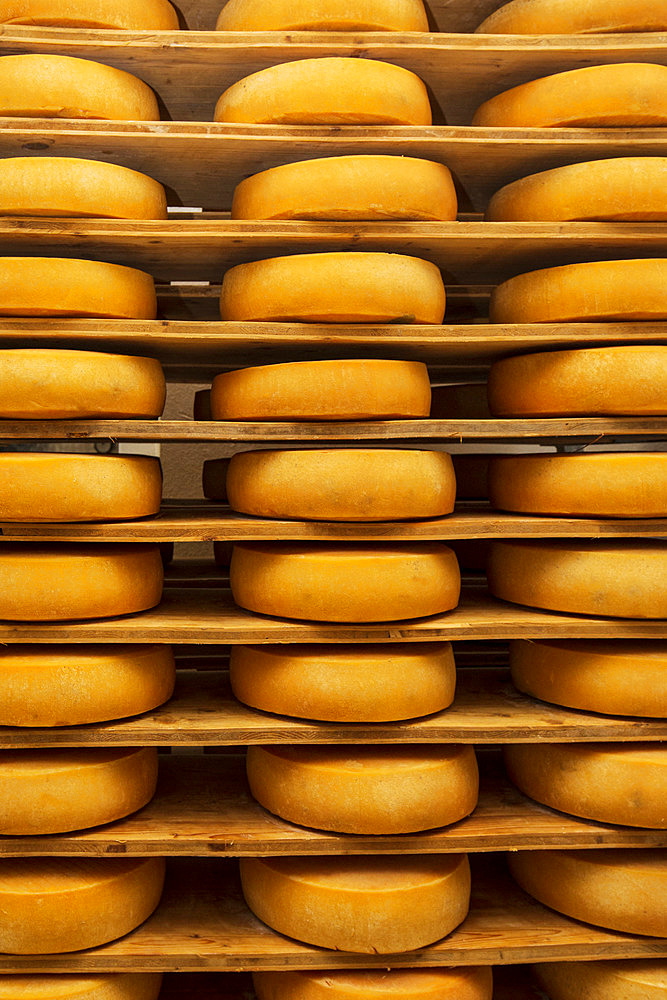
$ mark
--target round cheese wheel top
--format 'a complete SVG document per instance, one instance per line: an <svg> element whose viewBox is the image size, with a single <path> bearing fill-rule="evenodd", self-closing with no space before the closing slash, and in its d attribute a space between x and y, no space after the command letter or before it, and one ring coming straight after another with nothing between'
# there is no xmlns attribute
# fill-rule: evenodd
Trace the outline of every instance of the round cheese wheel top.
<svg viewBox="0 0 667 1000"><path fill-rule="evenodd" d="M57 5L51 0L0 0L0 23L35 25L51 27L163 31L174 31L179 29L179 21L175 10L167 0L88 0L58 0Z"/></svg>
<svg viewBox="0 0 667 1000"><path fill-rule="evenodd" d="M262 124L397 125L431 125L432 117L428 94L424 83L413 73L399 66L375 60L344 57L325 57L282 63L259 71L234 84L223 93L216 105L214 121Z"/></svg>
<svg viewBox="0 0 667 1000"><path fill-rule="evenodd" d="M432 400L427 366L419 361L354 360L303 361L242 369L221 374L212 381L211 406L213 418L219 420L347 420L428 417Z"/></svg>
<svg viewBox="0 0 667 1000"><path fill-rule="evenodd" d="M500 34L563 34L616 33L662 31L667 30L667 8L653 0L587 0L583 3L572 0L512 0L493 13L475 30L479 33Z"/></svg>
<svg viewBox="0 0 667 1000"><path fill-rule="evenodd" d="M160 121L160 114L155 94L145 83L129 73L104 64L74 57L49 54L24 54L0 57L0 117L23 117L115 120Z"/></svg>
<svg viewBox="0 0 667 1000"><path fill-rule="evenodd" d="M228 0L218 18L216 28L223 31L267 31L271 30L288 31L310 30L323 31L429 31L428 20L422 0L334 0Z"/></svg>
<svg viewBox="0 0 667 1000"><path fill-rule="evenodd" d="M500 189L490 200L485 216L488 221L661 221L667 218L667 157L626 157L573 164L545 171L520 179Z"/></svg>
<svg viewBox="0 0 667 1000"><path fill-rule="evenodd" d="M667 346L640 345L583 349L530 354L499 360L492 365L488 381L489 408L495 416L500 416L639 415L663 415L667 413Z"/></svg>
<svg viewBox="0 0 667 1000"><path fill-rule="evenodd" d="M388 954L420 948L445 936L463 921L469 908L470 872L467 856L447 854L437 856L291 857L242 859L240 863L243 892L249 907L258 917L278 932L307 943L349 952Z"/></svg>
<svg viewBox="0 0 667 1000"><path fill-rule="evenodd" d="M369 722L395 721L427 715L447 708L453 702L456 679L455 665L451 643L399 643L401 644L233 646L230 655L230 680L235 697L252 707L277 714L328 721Z"/></svg>
<svg viewBox="0 0 667 1000"><path fill-rule="evenodd" d="M511 874L524 890L544 904L577 920L626 933L663 937L667 935L667 853L662 849L645 848L640 850L630 849L558 850L512 852L507 856Z"/></svg>
<svg viewBox="0 0 667 1000"><path fill-rule="evenodd" d="M541 700L581 710L606 714L630 716L667 717L667 644L663 641L628 641L616 639L612 641L597 640L559 641L535 640L517 640L510 643L510 663L513 682L518 689Z"/></svg>
<svg viewBox="0 0 667 1000"><path fill-rule="evenodd" d="M589 1000L663 1000L667 993L667 964L664 959L646 960L595 961L540 963L532 967L533 973L539 983L548 993L550 1000L577 1000L584 996Z"/></svg>
<svg viewBox="0 0 667 1000"><path fill-rule="evenodd" d="M417 158L387 155L350 155L301 161L283 165L261 172L242 181L235 190L232 205L232 217L236 219L362 221L385 220L455 221L457 214L457 197L450 171L442 164Z"/></svg>
<svg viewBox="0 0 667 1000"><path fill-rule="evenodd" d="M388 449L343 449L244 452L232 456L226 479L229 504L235 511L264 517L343 521L393 521L412 518L427 518L450 514L454 508L456 486L451 457L444 452Z"/></svg>
<svg viewBox="0 0 667 1000"><path fill-rule="evenodd" d="M166 388L165 377L159 362L153 359L85 351L29 348L23 349L0 350L0 416L7 419L120 418L159 417L164 407Z"/></svg>
<svg viewBox="0 0 667 1000"><path fill-rule="evenodd" d="M69 974L47 975L21 975L1 976L0 981L0 1000L157 1000L162 982L162 974L148 973L110 973L112 974L79 975Z"/></svg>
<svg viewBox="0 0 667 1000"><path fill-rule="evenodd" d="M427 969L358 970L299 971L261 972L252 974L258 1000L385 1000L390 997L400 1000L491 1000L493 987L491 967L474 967Z"/></svg>
<svg viewBox="0 0 667 1000"><path fill-rule="evenodd" d="M109 858L102 859L38 858L0 859L0 911L4 914L0 930L0 952L12 954L54 954L92 948L125 935L147 919L157 906L162 892L165 870L165 858L131 859Z"/></svg>
<svg viewBox="0 0 667 1000"><path fill-rule="evenodd" d="M437 543L369 547L362 544L336 545L300 545L273 543L243 543L234 545L230 571L230 582L233 598L240 606L259 613L307 620L349 622L369 622L407 619L442 613L457 607L460 593L460 574L456 557L450 547Z"/></svg>

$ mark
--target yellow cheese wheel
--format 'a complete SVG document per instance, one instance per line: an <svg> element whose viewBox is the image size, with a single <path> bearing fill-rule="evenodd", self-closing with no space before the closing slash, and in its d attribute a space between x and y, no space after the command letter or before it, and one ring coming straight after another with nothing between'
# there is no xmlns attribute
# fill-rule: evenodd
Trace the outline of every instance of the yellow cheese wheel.
<svg viewBox="0 0 667 1000"><path fill-rule="evenodd" d="M450 456L444 452L388 449L321 449L282 451L255 451L236 454L231 460L226 480L229 503L233 510L263 517L342 521L391 521L413 518L427 518L450 514L454 508L456 484Z"/></svg>
<svg viewBox="0 0 667 1000"><path fill-rule="evenodd" d="M541 963L532 966L532 971L541 987L547 991L550 1000L579 1000L584 997L588 1000L663 1000L667 995L667 964L664 959L632 960L598 961Z"/></svg>
<svg viewBox="0 0 667 1000"><path fill-rule="evenodd" d="M492 541L487 573L490 591L496 596L512 602L561 612L629 618L656 619L667 618L667 543L659 540L633 541L587 541L579 539L551 541Z"/></svg>
<svg viewBox="0 0 667 1000"><path fill-rule="evenodd" d="M75 975L71 974L43 975L3 975L0 979L0 1000L157 1000L162 982L162 974L150 973L111 973L107 974Z"/></svg>
<svg viewBox="0 0 667 1000"><path fill-rule="evenodd" d="M544 904L577 920L626 933L663 937L667 936L667 853L662 849L639 849L558 850L513 852L508 855L509 870L521 887Z"/></svg>
<svg viewBox="0 0 667 1000"><path fill-rule="evenodd" d="M429 30L428 20L422 0L295 0L228 0L218 18L216 28L223 31L293 31L297 30L336 31L392 31L405 32Z"/></svg>
<svg viewBox="0 0 667 1000"><path fill-rule="evenodd" d="M445 289L439 269L429 261L397 254L344 252L331 252L280 257L238 265L225 273L222 286L220 310L223 321L283 322L442 324L445 312Z"/></svg>
<svg viewBox="0 0 667 1000"><path fill-rule="evenodd" d="M623 453L611 453L555 455L495 456L491 458L489 468L489 494L492 505L503 510L552 515L602 517L663 517L667 515L667 452Z"/></svg>
<svg viewBox="0 0 667 1000"><path fill-rule="evenodd" d="M664 221L667 217L667 157L625 157L572 164L541 172L518 180L500 189L490 200L485 216L487 221Z"/></svg>
<svg viewBox="0 0 667 1000"><path fill-rule="evenodd" d="M215 376L211 392L212 417L217 420L361 420L428 417L430 411L431 393L427 366L419 361L349 360L304 361L241 369Z"/></svg>
<svg viewBox="0 0 667 1000"><path fill-rule="evenodd" d="M659 320L667 319L667 258L608 261L573 264L526 273L510 279L495 288L491 296L489 314L492 323L512 324L521 323L592 322Z"/></svg>
<svg viewBox="0 0 667 1000"><path fill-rule="evenodd" d="M489 406L495 416L523 416L618 415L667 415L667 346L640 345L547 352L502 359L491 366L488 383Z"/></svg>
<svg viewBox="0 0 667 1000"><path fill-rule="evenodd" d="M667 66L636 62L593 66L567 71L525 83L497 95L480 106L473 117L472 125L484 127L581 127L601 128L661 126L667 124Z"/></svg>
<svg viewBox="0 0 667 1000"><path fill-rule="evenodd" d="M110 418L158 417L163 411L166 391L165 379L160 363L153 359L83 351L28 348L30 349L0 350L0 416L7 419Z"/></svg>
<svg viewBox="0 0 667 1000"><path fill-rule="evenodd" d="M599 822L654 829L667 829L667 748L657 743L596 743L588 744L518 744L505 747L505 763L510 778L526 795L553 809Z"/></svg>
<svg viewBox="0 0 667 1000"><path fill-rule="evenodd" d="M460 593L460 574L455 555L450 548L439 543L424 543L372 547L364 544L312 544L250 543L235 544L230 569L230 582L233 598L240 606L259 613L308 620L347 622L393 621L438 614L456 608Z"/></svg>
<svg viewBox="0 0 667 1000"><path fill-rule="evenodd" d="M25 156L0 159L0 215L18 216L71 217L94 217L120 219L158 220L167 219L167 203L165 190L161 184L144 174L112 163L67 157L29 157Z"/></svg>
<svg viewBox="0 0 667 1000"><path fill-rule="evenodd" d="M4 750L0 752L0 835L43 835L85 829L114 821L135 812L149 802L155 794L158 774L157 749L147 747L127 749Z"/></svg>
<svg viewBox="0 0 667 1000"><path fill-rule="evenodd" d="M457 216L457 197L450 171L443 164L416 158L391 155L351 155L301 161L283 165L261 172L242 181L235 190L231 210L232 218L264 220L321 220L338 221L357 220L384 221L388 220L453 221Z"/></svg>
<svg viewBox="0 0 667 1000"><path fill-rule="evenodd" d="M214 117L215 122L267 124L381 125L431 125L432 117L428 94L425 85L414 73L396 65L366 58L328 57L308 59L274 65L244 78L227 89L217 102Z"/></svg>
<svg viewBox="0 0 667 1000"><path fill-rule="evenodd" d="M233 692L240 701L260 710L283 715L327 721L356 722L398 721L431 714L449 708L454 698L456 674L451 643L401 643L397 644L329 645L290 645L232 646L230 657L230 678Z"/></svg>
<svg viewBox="0 0 667 1000"><path fill-rule="evenodd" d="M0 257L0 316L73 316L130 319L155 319L157 312L157 301L153 277L137 269L103 262L63 258L21 257Z"/></svg>
<svg viewBox="0 0 667 1000"><path fill-rule="evenodd" d="M490 415L488 408L486 385L485 381L478 383L456 383L432 386L432 396L431 419L488 419Z"/></svg>
<svg viewBox="0 0 667 1000"><path fill-rule="evenodd" d="M666 642L626 641L616 639L612 641L594 640L567 641L519 640L510 643L510 663L513 682L518 689L541 700L580 710L614 715L667 717L667 646Z"/></svg>
<svg viewBox="0 0 667 1000"><path fill-rule="evenodd" d="M667 7L662 0L582 0L512 0L493 13L475 30L479 33L498 34L568 34L613 33L663 31L667 28Z"/></svg>
<svg viewBox="0 0 667 1000"><path fill-rule="evenodd" d="M247 752L247 774L251 793L263 807L291 823L313 828L353 834L388 835L428 830L458 822L474 810L478 801L479 777L474 749L466 745L410 745L349 747L329 746L294 747L250 746Z"/></svg>
<svg viewBox="0 0 667 1000"><path fill-rule="evenodd" d="M11 543L0 546L0 619L22 621L45 621L102 618L138 612L155 606L162 599L163 569L158 546L149 544L63 544Z"/></svg>
<svg viewBox="0 0 667 1000"><path fill-rule="evenodd" d="M0 453L0 519L7 521L32 522L40 521L57 522L112 520L144 517L158 513L161 499L162 478L159 460L144 456L108 456L81 454L45 453L40 454Z"/></svg>
<svg viewBox="0 0 667 1000"><path fill-rule="evenodd" d="M178 17L169 0L81 0L13 0L0 0L0 23L34 25L53 27L165 31L174 31L179 29Z"/></svg>
<svg viewBox="0 0 667 1000"><path fill-rule="evenodd" d="M220 501L227 501L226 481L230 460L228 457L223 459L215 459L204 461L203 468L202 483L204 496L209 499Z"/></svg>
<svg viewBox="0 0 667 1000"><path fill-rule="evenodd" d="M127 934L150 916L159 903L164 881L165 862L163 858L133 859L80 859L39 857L26 859L0 859L0 911L3 917L0 927L0 952L15 954L56 954L95 947Z"/></svg>
<svg viewBox="0 0 667 1000"><path fill-rule="evenodd" d="M158 645L21 645L0 647L0 725L39 727L84 725L136 715L153 709L167 701L173 693L175 678L174 656L170 646Z"/></svg>
<svg viewBox="0 0 667 1000"><path fill-rule="evenodd" d="M240 863L243 892L249 907L258 917L278 932L307 943L338 950L364 954L401 952L423 947L447 935L464 920L469 908L470 872L467 855L402 856L243 858Z"/></svg>
<svg viewBox="0 0 667 1000"><path fill-rule="evenodd" d="M210 398L210 389L200 390L195 393L193 405L193 418L196 420L208 420L212 419L211 415Z"/></svg>
<svg viewBox="0 0 667 1000"><path fill-rule="evenodd" d="M152 90L141 80L129 73L104 64L74 57L48 54L24 54L0 57L0 117L19 117L153 121L160 121L160 114L156 98Z"/></svg>
<svg viewBox="0 0 667 1000"><path fill-rule="evenodd" d="M422 969L363 970L291 971L253 973L253 982L258 1000L390 1000L491 1000L493 985L491 967L474 967Z"/></svg>

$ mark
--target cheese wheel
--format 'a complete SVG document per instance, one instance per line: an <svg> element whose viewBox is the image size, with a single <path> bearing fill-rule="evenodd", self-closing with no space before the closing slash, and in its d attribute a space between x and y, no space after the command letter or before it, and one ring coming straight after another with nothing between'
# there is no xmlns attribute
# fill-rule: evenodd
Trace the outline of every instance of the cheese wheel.
<svg viewBox="0 0 667 1000"><path fill-rule="evenodd" d="M34 25L51 27L165 31L175 31L179 29L178 15L168 0L143 0L139 3L134 0L56 0L4 0L0 0L0 23Z"/></svg>
<svg viewBox="0 0 667 1000"><path fill-rule="evenodd" d="M304 30L327 31L373 31L424 32L429 30L428 20L422 0L333 0L253 0L228 0L217 19L216 29L224 31L300 31Z"/></svg>
<svg viewBox="0 0 667 1000"><path fill-rule="evenodd" d="M210 389L200 390L195 393L193 405L193 418L196 420L208 420L212 419L211 415L210 398Z"/></svg>
<svg viewBox="0 0 667 1000"><path fill-rule="evenodd" d="M428 830L458 822L474 810L478 801L479 775L473 747L462 745L429 746L410 745L406 746L322 747L296 747L250 746L247 752L247 774L251 793L263 807L289 822L317 829L356 834L384 835L399 834Z"/></svg>
<svg viewBox="0 0 667 1000"><path fill-rule="evenodd" d="M56 217L93 217L120 219L158 220L167 219L167 203L165 190L161 184L144 174L112 163L67 157L29 157L25 156L0 159L0 215Z"/></svg>
<svg viewBox="0 0 667 1000"><path fill-rule="evenodd" d="M458 454L452 456L453 465L456 477L457 491L457 499L488 499L488 482L489 454L468 454L462 455Z"/></svg>
<svg viewBox="0 0 667 1000"><path fill-rule="evenodd" d="M427 715L449 708L454 698L456 674L451 643L401 643L397 644L329 645L292 645L232 646L230 657L230 679L233 692L240 701L254 708L277 714L325 721L358 722L398 721Z"/></svg>
<svg viewBox="0 0 667 1000"><path fill-rule="evenodd" d="M522 323L593 322L660 320L667 318L667 258L608 261L573 264L526 273L510 279L495 288L491 296L489 314L492 323L513 324Z"/></svg>
<svg viewBox="0 0 667 1000"><path fill-rule="evenodd" d="M663 642L615 640L576 641L518 640L510 643L510 664L513 684L520 690L541 700L580 710L605 714L632 716L667 717L667 645Z"/></svg>
<svg viewBox="0 0 667 1000"><path fill-rule="evenodd" d="M513 852L507 856L511 874L524 890L549 907L576 919L598 926L627 933L663 937L667 936L667 853L662 849L639 849L558 850Z"/></svg>
<svg viewBox="0 0 667 1000"><path fill-rule="evenodd" d="M157 1000L162 982L162 973L112 973L111 974L79 975L68 974L46 975L3 975L0 979L0 1000Z"/></svg>
<svg viewBox="0 0 667 1000"><path fill-rule="evenodd" d="M213 381L211 393L212 418L219 420L372 420L428 417L430 411L431 393L427 366L419 361L349 360L303 361L242 369L217 375Z"/></svg>
<svg viewBox="0 0 667 1000"><path fill-rule="evenodd" d="M334 545L306 544L257 543L235 544L230 569L230 584L234 600L243 608L264 614L308 620L343 622L367 622L400 620L438 614L456 608L460 593L460 574L455 555L450 548L439 543L425 543L371 547L363 544Z"/></svg>
<svg viewBox="0 0 667 1000"><path fill-rule="evenodd" d="M662 221L667 219L667 157L625 157L572 164L545 171L520 179L500 189L490 200L485 217L489 221Z"/></svg>
<svg viewBox="0 0 667 1000"><path fill-rule="evenodd" d="M491 458L489 468L489 494L492 505L499 509L535 514L593 517L664 517L667 513L667 452L621 453L501 456Z"/></svg>
<svg viewBox="0 0 667 1000"><path fill-rule="evenodd" d="M497 95L480 106L473 117L472 125L484 127L539 127L604 128L661 126L667 124L667 66L637 62L593 66L567 71L525 83Z"/></svg>
<svg viewBox="0 0 667 1000"><path fill-rule="evenodd" d="M204 496L208 499L227 502L226 481L230 458L206 460L203 465L202 483Z"/></svg>
<svg viewBox="0 0 667 1000"><path fill-rule="evenodd" d="M144 272L133 268L95 261L61 258L19 257L0 257L0 316L72 316L126 319L155 319L157 312L157 301L153 278Z"/></svg>
<svg viewBox="0 0 667 1000"><path fill-rule="evenodd" d="M491 1000L493 985L491 967L462 967L464 968L367 970L290 971L253 973L253 982L258 1000L390 1000Z"/></svg>
<svg viewBox="0 0 667 1000"><path fill-rule="evenodd" d="M663 31L667 29L667 7L662 0L567 0L512 0L494 12L476 29L476 33L503 34L574 34L642 32Z"/></svg>
<svg viewBox="0 0 667 1000"><path fill-rule="evenodd" d="M495 416L537 417L581 415L667 415L667 346L640 345L548 352L502 359L491 366L488 383L489 406Z"/></svg>
<svg viewBox="0 0 667 1000"><path fill-rule="evenodd" d="M542 988L547 991L550 1000L579 1000L584 997L588 1000L663 1000L667 995L667 964L664 959L632 960L540 963L532 967L533 974Z"/></svg>
<svg viewBox="0 0 667 1000"><path fill-rule="evenodd" d="M155 793L158 774L157 749L147 747L130 749L36 750L0 751L0 835L43 835L84 829L115 821L140 809L152 799Z"/></svg>
<svg viewBox="0 0 667 1000"><path fill-rule="evenodd" d="M57 954L95 947L125 935L149 917L159 903L164 881L165 863L164 858L130 859L80 859L39 857L26 859L0 859L0 911L4 915L0 927L0 952L14 954Z"/></svg>
<svg viewBox="0 0 667 1000"><path fill-rule="evenodd" d="M174 656L170 646L156 645L21 645L4 646L0 651L0 726L46 727L84 725L136 715L153 709L167 701L173 693L175 678Z"/></svg>
<svg viewBox="0 0 667 1000"><path fill-rule="evenodd" d="M445 289L439 269L429 261L397 254L342 252L335 253L301 254L240 264L225 273L221 290L220 311L223 321L280 322L442 324L445 312Z"/></svg>
<svg viewBox="0 0 667 1000"><path fill-rule="evenodd" d="M98 62L68 56L47 54L23 54L0 57L0 116L73 119L160 121L160 114L155 94L144 82L127 72Z"/></svg>
<svg viewBox="0 0 667 1000"><path fill-rule="evenodd" d="M214 121L256 124L393 125L431 125L432 117L428 94L424 83L413 73L399 66L377 60L346 57L328 57L307 59L275 65L259 71L235 83L222 94L216 105Z"/></svg>
<svg viewBox="0 0 667 1000"><path fill-rule="evenodd" d="M555 611L589 615L650 619L667 618L667 544L661 540L631 541L577 540L492 541L487 573L490 591L496 596L512 602Z"/></svg>
<svg viewBox="0 0 667 1000"><path fill-rule="evenodd" d="M351 155L308 160L283 165L261 172L242 181L235 189L231 211L232 218L263 220L385 221L394 219L410 221L454 221L457 216L457 197L450 171L443 164L416 158L391 155Z"/></svg>
<svg viewBox="0 0 667 1000"><path fill-rule="evenodd" d="M227 476L227 492L232 510L263 517L342 521L391 521L413 518L427 518L450 514L454 508L456 486L451 457L444 452L388 449L321 449L282 451L255 451L236 454L231 459Z"/></svg>
<svg viewBox="0 0 667 1000"><path fill-rule="evenodd" d="M46 453L40 454L0 453L0 519L7 521L40 522L102 521L144 517L159 513L162 489L162 478L159 460L144 456L108 456L81 454Z"/></svg>
<svg viewBox="0 0 667 1000"><path fill-rule="evenodd" d="M491 416L488 409L486 382L479 383L456 383L436 386L432 386L432 396L431 419L487 419Z"/></svg>
<svg viewBox="0 0 667 1000"><path fill-rule="evenodd" d="M63 544L11 543L0 547L0 619L20 621L55 621L112 617L146 610L158 604L162 595L163 569L158 546L149 544Z"/></svg>
<svg viewBox="0 0 667 1000"><path fill-rule="evenodd" d="M113 418L159 417L164 407L166 388L165 378L160 363L154 359L82 351L29 348L0 351L0 416L8 419Z"/></svg>
<svg viewBox="0 0 667 1000"><path fill-rule="evenodd" d="M446 854L430 856L401 856L243 858L240 863L242 887L247 904L256 916L278 932L307 943L338 950L363 954L404 952L425 946L447 935L464 920L469 908L470 870L467 855Z"/></svg>
<svg viewBox="0 0 667 1000"><path fill-rule="evenodd" d="M596 743L592 744L518 744L505 747L505 763L510 779L526 795L553 809L599 822L654 829L667 829L667 748L657 743Z"/></svg>

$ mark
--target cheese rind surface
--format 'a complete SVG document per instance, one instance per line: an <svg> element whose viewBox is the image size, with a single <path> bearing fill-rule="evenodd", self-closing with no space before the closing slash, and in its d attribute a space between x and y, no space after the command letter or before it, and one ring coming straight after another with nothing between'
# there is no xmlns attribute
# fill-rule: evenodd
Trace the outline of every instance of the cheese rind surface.
<svg viewBox="0 0 667 1000"><path fill-rule="evenodd" d="M663 31L667 29L667 7L662 0L582 0L511 0L487 17L477 29L476 33L501 34L572 34L645 32Z"/></svg>
<svg viewBox="0 0 667 1000"><path fill-rule="evenodd" d="M388 1000L491 1000L493 987L491 967L473 967L428 969L355 970L301 971L261 972L252 974L258 1000Z"/></svg>
<svg viewBox="0 0 667 1000"><path fill-rule="evenodd" d="M175 31L179 29L178 17L169 0L82 0L34 0L0 0L0 23L34 25L51 27L115 29L138 31L144 30L161 31Z"/></svg>
<svg viewBox="0 0 667 1000"><path fill-rule="evenodd" d="M54 975L19 975L3 976L0 980L0 1000L157 1000L162 982L162 974L148 973L121 973L78 975L65 973Z"/></svg>
<svg viewBox="0 0 667 1000"><path fill-rule="evenodd" d="M667 994L667 964L664 959L648 960L625 960L541 963L532 966L532 971L541 987L547 991L550 1000L579 1000L584 997L588 1000L663 1000Z"/></svg>
<svg viewBox="0 0 667 1000"><path fill-rule="evenodd" d="M429 30L428 20L422 0L341 0L228 0L217 19L216 29L224 31L301 31L305 30L326 31L373 31L424 32Z"/></svg>

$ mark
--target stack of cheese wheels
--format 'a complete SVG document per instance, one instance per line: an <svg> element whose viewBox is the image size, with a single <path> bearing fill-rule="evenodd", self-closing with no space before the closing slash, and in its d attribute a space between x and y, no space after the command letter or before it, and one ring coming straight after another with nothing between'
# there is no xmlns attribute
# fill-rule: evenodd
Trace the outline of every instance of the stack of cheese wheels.
<svg viewBox="0 0 667 1000"><path fill-rule="evenodd" d="M667 12L662 5L652 0L588 0L583 4L574 0L512 0L486 18L476 30L478 33L501 34L560 34L617 33L663 31L667 29Z"/></svg>
<svg viewBox="0 0 667 1000"><path fill-rule="evenodd" d="M230 459L225 458L221 459L213 459L205 461L203 465L202 480L202 488L205 497L212 500L221 501L227 501L226 480Z"/></svg>
<svg viewBox="0 0 667 1000"><path fill-rule="evenodd" d="M159 362L153 359L85 351L31 348L27 349L0 350L0 416L9 419L112 418L159 417L164 407L166 390L165 377Z"/></svg>
<svg viewBox="0 0 667 1000"><path fill-rule="evenodd" d="M0 648L0 726L43 727L84 725L136 715L153 709L167 701L173 693L175 678L175 662L171 647L164 645L27 645L21 644Z"/></svg>
<svg viewBox="0 0 667 1000"><path fill-rule="evenodd" d="M262 517L333 521L391 521L442 516L451 513L454 508L456 485L452 462L447 453L432 451L382 449L316 449L318 450L256 451L240 453L232 457L226 476L226 492L232 510Z"/></svg>
<svg viewBox="0 0 667 1000"><path fill-rule="evenodd" d="M148 220L167 219L167 198L163 186L148 176L122 166L101 161L66 157L8 157L0 161L0 216L89 217Z"/></svg>
<svg viewBox="0 0 667 1000"><path fill-rule="evenodd" d="M532 971L539 984L551 1000L579 1000L584 997L588 1000L663 1000L667 993L667 962L663 959L638 960L565 962L540 963L533 966Z"/></svg>
<svg viewBox="0 0 667 1000"><path fill-rule="evenodd" d="M631 541L541 541L508 541L492 541L487 571L490 590L496 596L515 603L561 612L628 618L667 619L667 543L661 540Z"/></svg>
<svg viewBox="0 0 667 1000"><path fill-rule="evenodd" d="M281 257L237 265L225 274L221 290L220 311L223 320L241 322L368 323L441 324L445 313L445 289L439 269L428 260L396 254L352 252L332 252Z"/></svg>
<svg viewBox="0 0 667 1000"><path fill-rule="evenodd" d="M57 954L95 947L126 935L149 917L159 903L164 883L165 863L163 858L133 859L90 859L46 858L8 859L0 860L0 908L3 918L0 928L0 952L14 954Z"/></svg>
<svg viewBox="0 0 667 1000"><path fill-rule="evenodd" d="M572 164L545 171L520 179L500 189L490 200L485 216L487 221L662 221L667 220L667 157L620 157L619 158Z"/></svg>
<svg viewBox="0 0 667 1000"><path fill-rule="evenodd" d="M495 416L536 417L582 415L667 415L667 346L642 345L568 350L526 355L503 359L493 364L489 373L488 392L490 409Z"/></svg>
<svg viewBox="0 0 667 1000"><path fill-rule="evenodd" d="M36 25L53 27L163 31L172 31L180 29L176 11L167 0L91 0L10 0L0 0L0 23Z"/></svg>
<svg viewBox="0 0 667 1000"><path fill-rule="evenodd" d="M478 801L479 778L475 754L472 746L458 745L437 746L411 745L407 746L325 747L292 747L250 746L247 753L247 773L251 793L265 808L289 822L312 828L353 834L392 835L428 830L458 822L474 810Z"/></svg>
<svg viewBox="0 0 667 1000"><path fill-rule="evenodd" d="M427 417L430 411L431 393L428 371L422 362L359 359L284 363L236 370L215 376L211 391L211 411L214 420L374 420Z"/></svg>
<svg viewBox="0 0 667 1000"><path fill-rule="evenodd" d="M0 117L19 117L146 121L160 121L160 114L155 94L145 83L129 73L104 64L74 57L48 54L24 54L0 57Z"/></svg>
<svg viewBox="0 0 667 1000"><path fill-rule="evenodd" d="M365 220L387 220L454 221L457 215L457 197L450 171L440 163L416 158L387 155L350 155L301 161L276 167L247 178L238 185L234 193L231 212L232 218L266 220L324 220L328 221Z"/></svg>
<svg viewBox="0 0 667 1000"><path fill-rule="evenodd" d="M327 948L363 954L389 954L421 948L446 936L464 920L469 909L470 891L470 870L467 855L444 854L431 856L293 857L242 859L240 863L242 887L246 901L256 916L278 932L307 943Z"/></svg>
<svg viewBox="0 0 667 1000"><path fill-rule="evenodd" d="M509 777L525 794L543 804L566 813L606 823L655 829L667 829L667 748L657 743L595 744L518 744L505 747L505 761Z"/></svg>
<svg viewBox="0 0 667 1000"><path fill-rule="evenodd" d="M162 490L162 478L159 459L143 456L107 456L51 453L35 454L0 453L0 519L7 521L32 522L65 522L132 519L155 514L159 512Z"/></svg>
<svg viewBox="0 0 667 1000"><path fill-rule="evenodd" d="M493 989L492 968L471 966L462 968L371 970L354 971L350 970L266 972L253 973L253 982L258 1000L370 1000L491 1000ZM1 995L0 1000L15 1000Z"/></svg>
<svg viewBox="0 0 667 1000"><path fill-rule="evenodd" d="M451 643L408 643L391 644L329 645L288 645L232 646L230 656L230 678L233 692L240 701L254 708L281 715L325 721L352 722L400 721L427 715L449 708L454 698L456 673Z"/></svg>
<svg viewBox="0 0 667 1000"><path fill-rule="evenodd" d="M560 73L519 85L488 100L477 109L471 124L484 127L530 127L545 128L562 127L581 128L650 127L665 125L667 121L667 66L638 62L591 66Z"/></svg>
<svg viewBox="0 0 667 1000"><path fill-rule="evenodd" d="M333 0L253 0L228 0L218 17L216 29L226 31L298 31L303 30L328 31L396 31L401 32L428 31L428 20L422 0Z"/></svg>
<svg viewBox="0 0 667 1000"><path fill-rule="evenodd" d="M419 76L399 66L375 60L344 57L326 57L287 62L261 70L235 83L222 94L216 105L214 116L216 122L259 124L387 125L432 125L432 115L427 89Z"/></svg>
<svg viewBox="0 0 667 1000"><path fill-rule="evenodd" d="M519 690L544 701L584 711L616 715L667 718L667 643L662 642L613 640L572 640L560 641L538 640L516 640L510 643L510 664L513 683Z"/></svg>
<svg viewBox="0 0 667 1000"><path fill-rule="evenodd" d="M0 1000L157 1000L162 984L162 974L150 973L112 973L81 975L67 974L45 975L3 975L0 979Z"/></svg>
<svg viewBox="0 0 667 1000"><path fill-rule="evenodd" d="M0 262L0 315L15 316L72 316L126 319L155 319L157 312L157 301L153 278L144 272L133 268L95 261L64 258L21 257L1 257Z"/></svg>
<svg viewBox="0 0 667 1000"><path fill-rule="evenodd" d="M85 829L114 821L135 812L149 802L155 794L158 775L158 756L155 748L111 749L80 749L0 751L0 835L43 835Z"/></svg>
<svg viewBox="0 0 667 1000"><path fill-rule="evenodd" d="M640 850L634 849L556 850L513 852L507 856L512 876L524 890L544 904L577 920L626 933L662 937L667 936L667 853L662 849L645 848Z"/></svg>
<svg viewBox="0 0 667 1000"><path fill-rule="evenodd" d="M163 568L158 545L148 544L60 544L13 543L0 548L0 619L22 621L49 621L103 618L143 611L158 604L162 596Z"/></svg>
<svg viewBox="0 0 667 1000"><path fill-rule="evenodd" d="M263 614L299 619L336 622L375 622L401 620L439 614L456 608L460 595L460 572L454 551L441 543L372 546L365 544L329 544L249 543L234 544L230 570L230 585L234 599L241 607Z"/></svg>

